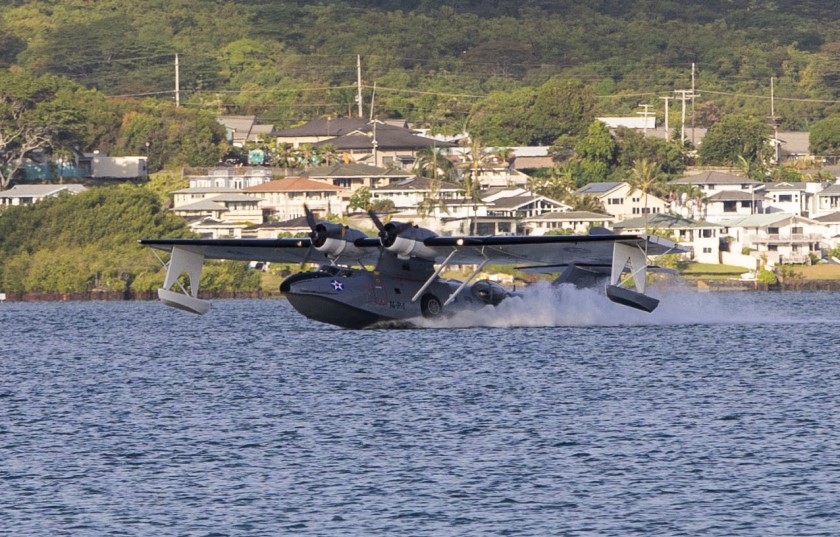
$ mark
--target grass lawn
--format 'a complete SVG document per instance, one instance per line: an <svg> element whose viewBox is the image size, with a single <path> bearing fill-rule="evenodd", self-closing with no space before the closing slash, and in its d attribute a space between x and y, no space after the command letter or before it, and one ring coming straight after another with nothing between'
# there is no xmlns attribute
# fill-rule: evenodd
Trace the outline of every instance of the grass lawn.
<svg viewBox="0 0 840 537"><path fill-rule="evenodd" d="M687 268L681 271L681 275L686 278L709 279L740 279L740 275L749 271L743 267L715 264L690 263Z"/></svg>
<svg viewBox="0 0 840 537"><path fill-rule="evenodd" d="M819 265L807 266L797 266L795 270L801 273L805 279L814 280L835 280L840 279L840 265L832 264L817 264Z"/></svg>
<svg viewBox="0 0 840 537"><path fill-rule="evenodd" d="M748 271L742 267L711 264L692 263L680 273L684 278L707 279L740 279L740 275ZM840 265L825 264L811 266L801 265L793 265L793 270L801 274L805 280L835 280L840 279Z"/></svg>

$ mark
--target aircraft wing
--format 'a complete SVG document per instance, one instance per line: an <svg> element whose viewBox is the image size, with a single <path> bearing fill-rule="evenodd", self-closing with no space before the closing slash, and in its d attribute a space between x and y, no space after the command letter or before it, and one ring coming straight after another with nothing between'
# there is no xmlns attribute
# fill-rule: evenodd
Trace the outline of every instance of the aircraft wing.
<svg viewBox="0 0 840 537"><path fill-rule="evenodd" d="M435 261L440 263L455 251L454 255L449 259L449 264L479 264L486 260L490 264L512 265L520 269L538 272L560 272L570 265L609 268L613 261L614 245L617 243L638 248L647 255L684 252L676 244L656 236L603 234L597 235L506 236L470 237L435 237L424 240L424 247L436 252Z"/></svg>
<svg viewBox="0 0 840 537"><path fill-rule="evenodd" d="M570 265L608 268L612 264L614 244L618 243L638 247L647 255L658 255L685 251L672 242L651 235L605 235L510 236L456 237L434 236L418 242L411 256L424 258L440 263L447 259L449 265L469 265L483 263L510 265L536 272L559 272ZM284 239L143 239L139 243L169 252L175 247L202 253L204 258L287 263L324 262L325 254L315 251L309 238L288 238ZM379 238L365 237L354 241L354 254L347 259L367 264L375 263L381 254L382 246Z"/></svg>
<svg viewBox="0 0 840 537"><path fill-rule="evenodd" d="M258 261L284 263L297 263L308 262L317 263L325 260L325 255L315 250L309 238L286 238L282 239L142 239L139 243L161 250L172 251L174 247L185 250L203 254L206 259L221 259L245 261ZM376 240L376 246L369 248L365 254L353 257L353 259L365 263L375 263L379 256L380 251Z"/></svg>

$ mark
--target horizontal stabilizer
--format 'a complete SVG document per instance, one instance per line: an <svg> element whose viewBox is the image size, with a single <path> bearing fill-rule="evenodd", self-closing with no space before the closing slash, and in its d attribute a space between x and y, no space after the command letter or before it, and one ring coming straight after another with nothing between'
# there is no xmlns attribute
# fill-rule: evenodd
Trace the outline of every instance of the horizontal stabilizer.
<svg viewBox="0 0 840 537"><path fill-rule="evenodd" d="M642 293L626 288L613 285L607 285L606 290L607 298L616 303L634 308L650 313L657 307L660 301Z"/></svg>

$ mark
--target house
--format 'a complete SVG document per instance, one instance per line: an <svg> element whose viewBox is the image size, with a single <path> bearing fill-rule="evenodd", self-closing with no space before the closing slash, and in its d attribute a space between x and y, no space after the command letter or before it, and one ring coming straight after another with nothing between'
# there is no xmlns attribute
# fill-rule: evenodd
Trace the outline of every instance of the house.
<svg viewBox="0 0 840 537"><path fill-rule="evenodd" d="M147 157L143 156L128 156L110 157L106 154L95 151L91 153L75 153L73 159L81 177L88 177L96 179L128 179L143 178L148 176Z"/></svg>
<svg viewBox="0 0 840 537"><path fill-rule="evenodd" d="M275 180L243 189L244 192L262 200L262 208L265 219L282 221L305 216L303 205L305 204L320 218L326 218L327 214L345 214L347 206L344 196L347 190L324 182L316 181L303 177L288 177L283 179Z"/></svg>
<svg viewBox="0 0 840 537"><path fill-rule="evenodd" d="M481 200L487 204L487 215L520 219L538 216L552 212L571 211L571 206L556 200L520 189L511 189L492 192L486 196L481 195Z"/></svg>
<svg viewBox="0 0 840 537"><path fill-rule="evenodd" d="M754 214L761 214L763 212L764 195L763 190L756 189L750 192L736 191L720 191L706 198L704 212L706 218L712 221L717 221L722 218L738 215L742 216Z"/></svg>
<svg viewBox="0 0 840 537"><path fill-rule="evenodd" d="M217 122L224 126L226 130L226 137L228 142L235 147L242 147L249 142L259 142L263 138L270 138L274 136L274 129L273 125L261 125L257 123L256 116L250 115L223 115L216 118Z"/></svg>
<svg viewBox="0 0 840 537"><path fill-rule="evenodd" d="M432 179L415 176L392 183L388 185L371 189L371 201L386 200L392 201L396 212L416 212L423 202L431 197L434 184ZM436 195L437 199L445 203L446 200L462 200L465 194L464 189L459 185L439 180ZM433 214L440 216L440 207L433 207Z"/></svg>
<svg viewBox="0 0 840 537"><path fill-rule="evenodd" d="M831 249L840 246L840 211L814 218L814 220L822 224L825 228L824 238L825 237L827 246Z"/></svg>
<svg viewBox="0 0 840 537"><path fill-rule="evenodd" d="M615 220L614 216L587 211L564 211L562 212L551 212L528 218L522 220L521 225L526 235L541 236L551 232L559 231L574 234L588 234L591 227L610 227Z"/></svg>
<svg viewBox="0 0 840 537"><path fill-rule="evenodd" d="M0 191L0 206L14 206L30 204L34 203L43 199L56 197L62 194L76 194L88 190L83 185L77 184L62 184L58 185L42 184L36 185L16 185L9 189L4 191Z"/></svg>
<svg viewBox="0 0 840 537"><path fill-rule="evenodd" d="M390 185L392 183L415 177L413 173L401 170L373 166L366 164L347 163L311 168L302 174L310 179L334 185L348 190L352 193L362 187L373 188Z"/></svg>
<svg viewBox="0 0 840 537"><path fill-rule="evenodd" d="M243 237L266 239L272 239L282 237L304 237L308 236L311 230L305 216L301 216L280 222L266 222L249 226L243 230Z"/></svg>
<svg viewBox="0 0 840 537"><path fill-rule="evenodd" d="M320 148L329 145L342 155L342 161L347 162L364 163L382 167L394 167L404 169L409 169L413 167L418 151L427 147L448 148L457 145L450 142L443 142L417 135L411 129L394 126L375 120L364 126L337 137L323 140L312 144L314 148Z"/></svg>
<svg viewBox="0 0 840 537"><path fill-rule="evenodd" d="M731 251L752 250L753 257L764 258L769 263L777 264L794 263L809 263L811 254L822 257L822 245L828 230L824 223L793 214L774 213L772 214L759 214L723 219L719 223L726 227L726 235L731 242Z"/></svg>
<svg viewBox="0 0 840 537"><path fill-rule="evenodd" d="M620 222L614 225L615 231L625 233L649 233L666 232L671 235L674 241L688 250L688 256L690 260L701 263L719 264L721 260L720 242L725 230L724 226L700 220L694 220L678 216L665 214L654 214L647 217L637 217Z"/></svg>
<svg viewBox="0 0 840 537"><path fill-rule="evenodd" d="M275 131L274 136L277 144L291 144L295 149L303 145L309 145L339 137L364 128L371 122L367 119L358 117L342 118L332 118L328 117L309 121L302 125Z"/></svg>
<svg viewBox="0 0 840 537"><path fill-rule="evenodd" d="M224 221L211 216L192 216L185 219L190 230L198 234L201 238L222 239L226 239L233 238L238 239L243 237L243 231L247 226L247 224Z"/></svg>
<svg viewBox="0 0 840 537"><path fill-rule="evenodd" d="M550 168L556 165L553 158L549 153L550 146L519 146L510 148L512 155L512 168L517 171L540 168Z"/></svg>
<svg viewBox="0 0 840 537"><path fill-rule="evenodd" d="M593 196L601 202L606 212L615 217L619 221L644 214L659 214L667 211L669 206L668 202L651 194L646 194L639 190L634 188L628 182L604 182L602 183L589 183L574 193L579 196Z"/></svg>
<svg viewBox="0 0 840 537"><path fill-rule="evenodd" d="M240 167L215 167L203 169L196 169L201 173L191 173L186 175L191 188L225 188L238 190L267 182L272 179L273 173L271 168L248 166Z"/></svg>
<svg viewBox="0 0 840 537"><path fill-rule="evenodd" d="M598 117L596 119L605 124L612 129L623 127L638 130L656 129L656 118L652 111L650 115L632 116Z"/></svg>
<svg viewBox="0 0 840 537"><path fill-rule="evenodd" d="M223 195L241 194L243 190L227 187L189 187L191 188L181 189L170 192L173 197L173 207L176 208Z"/></svg>
<svg viewBox="0 0 840 537"><path fill-rule="evenodd" d="M840 182L828 185L828 186L815 194L814 206L814 210L811 216L816 217L823 216L835 212L840 211Z"/></svg>
<svg viewBox="0 0 840 537"><path fill-rule="evenodd" d="M239 193L226 193L213 196L197 201L171 208L174 214L185 217L203 217L208 216L220 221L240 223L259 223L263 221L263 214L260 206L263 200L252 196Z"/></svg>
<svg viewBox="0 0 840 537"><path fill-rule="evenodd" d="M725 192L738 191L752 193L762 188L764 183L729 173L713 170L708 170L694 174L686 175L670 182L671 185L684 185L696 187L707 197L709 197L720 192Z"/></svg>
<svg viewBox="0 0 840 537"><path fill-rule="evenodd" d="M807 131L778 131L775 136L771 138L770 142L774 147L775 161L779 163L787 161L807 160L814 159L810 149L810 133Z"/></svg>
<svg viewBox="0 0 840 537"><path fill-rule="evenodd" d="M778 182L764 184L764 208L763 212L768 213L783 212L808 217L814 212L816 194L824 189L827 185L817 182Z"/></svg>

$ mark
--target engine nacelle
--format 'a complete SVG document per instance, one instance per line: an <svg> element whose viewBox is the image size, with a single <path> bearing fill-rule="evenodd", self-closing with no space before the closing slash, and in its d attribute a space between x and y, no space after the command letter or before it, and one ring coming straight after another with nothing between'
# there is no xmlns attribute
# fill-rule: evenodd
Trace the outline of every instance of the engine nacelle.
<svg viewBox="0 0 840 537"><path fill-rule="evenodd" d="M437 251L426 247L423 242L425 239L438 236L430 230L409 224L398 222L390 222L384 226L380 234L381 243L385 249L403 259L411 257L417 257L430 260L436 259Z"/></svg>
<svg viewBox="0 0 840 537"><path fill-rule="evenodd" d="M336 224L327 222L320 222L315 227L310 235L314 249L325 254L328 258L335 259L341 256L352 258L359 258L366 253L356 247L354 243L357 239L368 237L364 233L340 224Z"/></svg>

